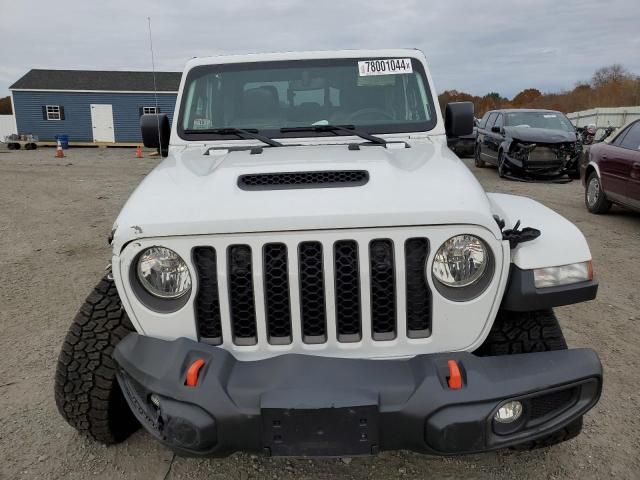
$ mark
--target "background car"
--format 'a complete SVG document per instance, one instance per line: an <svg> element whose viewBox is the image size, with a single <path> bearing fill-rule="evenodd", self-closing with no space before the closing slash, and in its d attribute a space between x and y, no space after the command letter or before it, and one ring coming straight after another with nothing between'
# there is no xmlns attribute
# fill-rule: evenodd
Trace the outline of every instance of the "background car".
<svg viewBox="0 0 640 480"><path fill-rule="evenodd" d="M560 112L550 110L530 109L506 109L487 112L480 121L477 130L477 138L474 155L476 167L484 167L487 163L497 165L499 176L513 175L532 178L552 178L567 175L575 180L579 178L579 161L581 154L581 146L577 138L575 128L567 117Z"/></svg>
<svg viewBox="0 0 640 480"><path fill-rule="evenodd" d="M590 212L598 214L607 212L613 203L640 211L640 120L636 120L624 128L609 142L603 142L591 146L586 154L586 160L582 166L584 173L582 177L585 188L585 205Z"/></svg>

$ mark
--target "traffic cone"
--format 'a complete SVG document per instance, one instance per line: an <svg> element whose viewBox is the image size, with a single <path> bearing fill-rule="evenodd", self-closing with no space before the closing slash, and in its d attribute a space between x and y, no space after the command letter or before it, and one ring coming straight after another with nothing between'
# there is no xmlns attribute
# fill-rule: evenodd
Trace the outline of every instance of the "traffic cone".
<svg viewBox="0 0 640 480"><path fill-rule="evenodd" d="M62 158L65 156L62 148L61 141L59 140L57 140L57 145L55 158Z"/></svg>
<svg viewBox="0 0 640 480"><path fill-rule="evenodd" d="M142 158L143 156L141 146L138 145L136 149L136 150L135 154L136 158Z"/></svg>

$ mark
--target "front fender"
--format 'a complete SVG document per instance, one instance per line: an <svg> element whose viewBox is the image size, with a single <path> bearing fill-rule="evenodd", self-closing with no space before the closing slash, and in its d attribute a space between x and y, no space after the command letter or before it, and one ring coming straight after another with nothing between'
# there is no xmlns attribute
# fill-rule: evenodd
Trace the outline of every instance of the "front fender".
<svg viewBox="0 0 640 480"><path fill-rule="evenodd" d="M542 204L526 197L505 194L487 193L493 213L505 221L505 229L512 228L519 219L522 227L532 227L541 231L541 235L537 239L519 244L511 253L511 263L524 270L563 265L588 261L592 258L590 250L584 235L573 223Z"/></svg>

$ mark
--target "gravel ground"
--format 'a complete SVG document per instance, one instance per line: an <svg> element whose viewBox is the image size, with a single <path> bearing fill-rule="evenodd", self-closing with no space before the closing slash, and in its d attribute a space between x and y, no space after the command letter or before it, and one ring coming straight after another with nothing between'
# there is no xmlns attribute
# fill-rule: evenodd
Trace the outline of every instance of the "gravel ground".
<svg viewBox="0 0 640 480"><path fill-rule="evenodd" d="M526 195L543 202L577 224L589 240L601 286L597 301L558 309L558 314L570 346L596 348L605 366L605 386L601 402L586 416L584 432L577 439L550 449L525 453L505 451L457 458L437 458L405 452L387 452L373 458L317 460L281 460L238 454L222 460L176 458L141 430L122 445L107 448L81 437L60 418L53 400L53 378L59 349L72 317L101 274L110 257L106 239L115 216L133 188L158 161L152 158L136 159L131 149L72 149L64 159L55 159L51 148L29 152L0 150L0 285L0 365L0 478L103 478L188 479L203 478L238 479L261 478L503 478L638 478L640 445L640 311L640 215L616 208L607 216L593 216L584 209L581 184L549 185L500 181L494 169L476 170L467 162L488 190Z"/></svg>

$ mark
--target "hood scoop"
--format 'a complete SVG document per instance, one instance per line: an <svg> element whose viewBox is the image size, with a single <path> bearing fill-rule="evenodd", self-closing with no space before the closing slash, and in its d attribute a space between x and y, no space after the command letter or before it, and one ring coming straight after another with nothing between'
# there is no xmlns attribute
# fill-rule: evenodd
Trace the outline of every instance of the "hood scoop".
<svg viewBox="0 0 640 480"><path fill-rule="evenodd" d="M362 170L328 170L330 171L285 172L252 174L246 174L238 177L238 187L243 190L273 190L296 189L323 188L331 188L354 187L365 185L369 180L369 175L368 171Z"/></svg>

